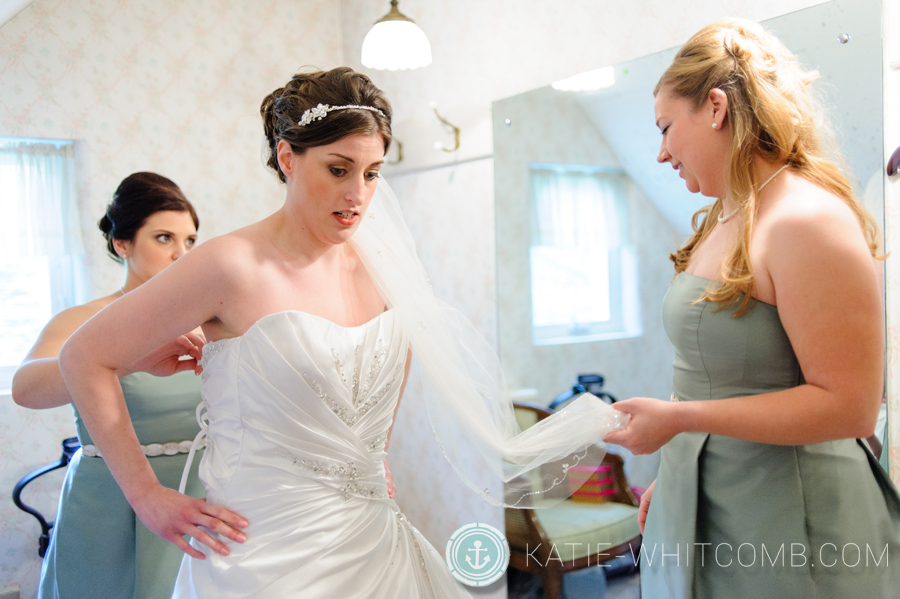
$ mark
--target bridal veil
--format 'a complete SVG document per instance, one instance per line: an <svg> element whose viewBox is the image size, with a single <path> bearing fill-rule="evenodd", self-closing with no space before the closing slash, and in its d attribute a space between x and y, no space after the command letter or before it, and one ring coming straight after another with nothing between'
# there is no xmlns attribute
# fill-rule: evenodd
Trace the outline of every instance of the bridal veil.
<svg viewBox="0 0 900 599"><path fill-rule="evenodd" d="M515 508L548 507L570 496L599 464L605 454L602 438L608 433L625 426L628 418L591 394L584 394L565 408L522 432L519 427L496 353L463 314L435 296L416 251L415 244L403 218L396 197L382 178L351 244L364 263L388 307L394 311L410 340L411 350L424 375L426 406L433 432L445 456L463 480L490 504ZM475 483L486 469L503 479L504 497L495 497ZM478 458L472 461L473 448Z"/></svg>

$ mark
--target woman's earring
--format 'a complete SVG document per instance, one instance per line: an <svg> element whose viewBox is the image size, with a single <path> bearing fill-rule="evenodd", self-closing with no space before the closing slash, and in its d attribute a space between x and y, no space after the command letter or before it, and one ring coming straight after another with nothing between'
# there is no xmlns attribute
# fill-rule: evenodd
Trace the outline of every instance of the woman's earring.
<svg viewBox="0 0 900 599"><path fill-rule="evenodd" d="M716 123L712 123L712 127L713 129L717 129L718 128L718 124Z"/></svg>

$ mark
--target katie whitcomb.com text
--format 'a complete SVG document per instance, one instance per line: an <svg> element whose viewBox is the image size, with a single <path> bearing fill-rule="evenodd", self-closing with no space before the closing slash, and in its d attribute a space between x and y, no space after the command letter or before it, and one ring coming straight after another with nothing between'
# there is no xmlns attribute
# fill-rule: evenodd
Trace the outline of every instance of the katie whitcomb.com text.
<svg viewBox="0 0 900 599"><path fill-rule="evenodd" d="M889 545L873 546L867 544L846 543L842 545L824 543L814 550L804 543L760 544L745 543L734 545L727 543L694 543L670 545L660 544L643 545L636 553L633 548L630 555L635 566L640 562L648 566L675 567L686 567L690 566L711 567L773 568L778 567L801 568L818 565L828 568L839 566L850 568L889 567ZM552 545L550 556L544 564L536 554L541 546L527 547L526 558L545 567L552 561L562 564L565 560L559 555L573 555L584 543L566 543L559 545L566 550L559 551L556 544ZM593 554L599 560L609 557L603 550L608 549L610 544L598 544L595 551L588 551L588 561ZM596 564L606 567L610 564Z"/></svg>

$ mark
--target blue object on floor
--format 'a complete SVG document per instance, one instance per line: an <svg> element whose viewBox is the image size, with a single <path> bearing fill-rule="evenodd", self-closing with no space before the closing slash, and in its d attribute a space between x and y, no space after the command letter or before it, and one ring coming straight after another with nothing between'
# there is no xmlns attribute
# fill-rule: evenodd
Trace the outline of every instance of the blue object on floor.
<svg viewBox="0 0 900 599"><path fill-rule="evenodd" d="M604 568L600 567L591 567L580 570L569 572L562 577L563 581L563 596L567 599L602 599L606 594L606 580Z"/></svg>

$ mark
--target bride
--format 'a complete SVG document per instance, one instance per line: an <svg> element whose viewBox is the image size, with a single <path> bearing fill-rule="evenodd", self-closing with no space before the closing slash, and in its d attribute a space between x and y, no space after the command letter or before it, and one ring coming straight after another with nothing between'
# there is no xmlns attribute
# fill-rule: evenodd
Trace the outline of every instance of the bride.
<svg viewBox="0 0 900 599"><path fill-rule="evenodd" d="M287 187L284 207L258 223L204 243L145 285L102 311L73 335L60 354L64 377L81 415L136 515L152 531L186 552L175 597L467 597L451 576L440 555L408 521L388 494L383 463L387 441L413 353L433 391L425 398L433 428L444 453L470 486L481 471L491 469L506 482L504 498L481 495L493 504L528 507L555 502L571 492L567 479L571 465L597 464L601 456L590 448L617 425L618 414L593 396L582 397L563 412L520 434L492 350L458 312L434 298L396 203L379 172L391 140L391 107L383 93L365 76L346 68L299 74L264 100L261 109L270 151L268 164ZM139 448L114 371L199 324L210 342L203 349L202 427L209 443L199 469L208 499L193 499L160 485ZM480 460L460 459L460 450L480 449ZM127 323L132 335L117 335Z"/></svg>

